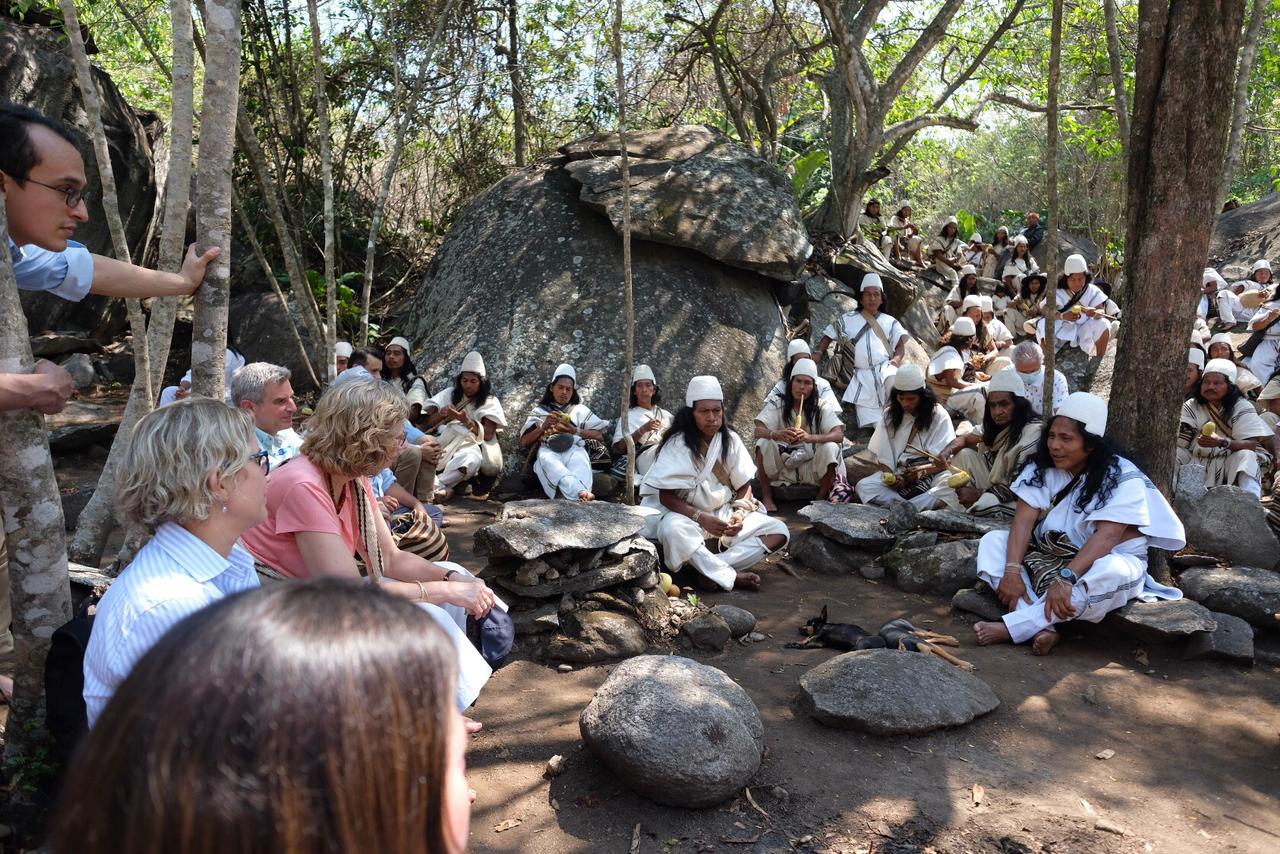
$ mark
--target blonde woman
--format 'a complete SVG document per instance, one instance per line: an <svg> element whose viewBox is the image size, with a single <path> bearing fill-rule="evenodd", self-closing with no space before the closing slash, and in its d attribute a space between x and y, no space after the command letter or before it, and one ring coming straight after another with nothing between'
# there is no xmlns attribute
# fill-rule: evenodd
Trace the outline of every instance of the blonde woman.
<svg viewBox="0 0 1280 854"><path fill-rule="evenodd" d="M361 577L354 555L359 554L372 580L391 593L419 603L452 635L459 650L458 702L463 709L472 703L492 671L465 636L467 615L482 619L497 602L489 587L455 563L434 563L399 549L379 508L369 479L386 467L402 434L409 406L399 389L378 380L358 378L330 386L317 403L299 456L273 471L267 485L267 518L244 535L244 543L257 561L259 573L270 579L304 579L318 577Z"/></svg>
<svg viewBox="0 0 1280 854"><path fill-rule="evenodd" d="M88 722L91 727L134 664L176 624L189 615L232 594L260 586L251 555L237 542L244 531L266 519L266 453L260 450L250 415L211 398L191 397L149 413L136 426L121 471L116 502L125 525L155 534L99 602L84 664L84 695Z"/></svg>

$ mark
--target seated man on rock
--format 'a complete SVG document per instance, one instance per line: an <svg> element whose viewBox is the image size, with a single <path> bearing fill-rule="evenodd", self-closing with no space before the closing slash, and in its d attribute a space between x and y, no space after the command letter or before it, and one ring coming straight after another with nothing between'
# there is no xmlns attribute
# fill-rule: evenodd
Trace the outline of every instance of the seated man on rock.
<svg viewBox="0 0 1280 854"><path fill-rule="evenodd" d="M1034 455L1010 488L1018 500L1011 530L991 532L981 538L977 558L977 572L1010 611L1000 620L974 624L979 645L1032 641L1035 654L1047 654L1060 640L1054 624L1074 619L1096 622L1131 600L1180 599L1181 591L1160 585L1147 574L1148 548L1177 551L1185 546L1185 528L1154 484L1104 437L1108 403L1096 396L1078 391L1068 397L1056 415L1044 427Z"/></svg>
<svg viewBox="0 0 1280 854"><path fill-rule="evenodd" d="M794 366L802 359L813 359L812 351L807 341L798 338L789 342L787 354L788 365L784 370L783 376L773 387L771 394L782 395L788 385ZM834 412L839 416L842 411L841 402L831 384L826 378L818 377L815 384L819 405ZM825 353L825 346L821 341L818 349L819 360L814 360L816 364Z"/></svg>
<svg viewBox="0 0 1280 854"><path fill-rule="evenodd" d="M886 506L898 501L908 501L920 510L936 509L943 501L934 491L945 487L946 475L939 456L955 438L952 421L926 381L923 370L909 362L895 374L884 416L876 428L868 448L882 470L860 479L856 485L857 496L862 503Z"/></svg>
<svg viewBox="0 0 1280 854"><path fill-rule="evenodd" d="M790 381L782 393L771 392L755 421L756 461L764 506L770 513L778 510L773 495L773 484L805 484L818 486L817 500L826 500L834 484L837 466L843 464L841 450L844 437L844 426L838 413L821 406L815 385L818 378L817 367L811 359L800 359L791 369Z"/></svg>
<svg viewBox="0 0 1280 854"><path fill-rule="evenodd" d="M1028 400L1037 417L1043 417L1043 400L1046 377L1043 349L1034 341L1028 340L1017 343L1011 350L1013 365L1024 384ZM1053 378L1052 395L1054 412L1060 407L1070 393L1066 378L1061 371L1055 369Z"/></svg>
<svg viewBox="0 0 1280 854"><path fill-rule="evenodd" d="M249 413L253 420L260 449L267 454L268 472L299 454L303 439L292 426L297 407L291 383L291 373L288 368L263 362L254 362L235 370L230 386L232 405Z"/></svg>
<svg viewBox="0 0 1280 854"><path fill-rule="evenodd" d="M984 420L972 431L957 437L939 456L967 475L968 481L953 487L949 485L934 492L952 509L964 509L973 514L1001 518L1013 518L1017 499L1010 487L1037 446L1041 430L1041 422L1032 409L1023 383L1015 369L1009 366L995 374L988 385Z"/></svg>
<svg viewBox="0 0 1280 854"><path fill-rule="evenodd" d="M666 565L673 571L690 564L712 584L727 591L736 587L754 590L760 588L760 575L747 571L762 558L786 544L790 536L784 522L769 517L751 494L750 482L758 471L740 437L727 425L723 405L723 393L717 377L700 375L689 381L685 406L678 410L652 465L640 484L641 505L651 510L644 533L661 544ZM715 553L706 544L713 542Z"/></svg>

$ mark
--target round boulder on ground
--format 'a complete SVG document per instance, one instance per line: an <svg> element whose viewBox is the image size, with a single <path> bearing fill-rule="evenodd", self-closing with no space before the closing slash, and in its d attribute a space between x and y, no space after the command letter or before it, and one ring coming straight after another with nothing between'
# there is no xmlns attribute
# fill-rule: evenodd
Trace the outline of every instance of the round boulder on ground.
<svg viewBox="0 0 1280 854"><path fill-rule="evenodd" d="M586 745L631 788L654 801L672 806L696 808L715 806L733 797L756 773L764 756L763 727L758 710L744 690L721 671L683 657L649 655L631 659L614 669L580 717L580 729Z"/></svg>
<svg viewBox="0 0 1280 854"><path fill-rule="evenodd" d="M720 617L727 624L734 639L740 638L752 632L756 626L756 617L750 612L742 608L726 604L717 604L712 609L712 613Z"/></svg>
<svg viewBox="0 0 1280 854"><path fill-rule="evenodd" d="M917 735L948 727L959 726L994 710L1000 701L985 681L954 667L931 655L887 649L872 649L841 654L806 672L800 679L801 704L815 720L832 727L858 730L877 735Z"/></svg>
<svg viewBox="0 0 1280 854"><path fill-rule="evenodd" d="M1187 570L1180 576L1179 583L1184 593L1212 610L1240 617L1259 627L1274 628L1278 625L1275 615L1280 612L1280 574L1270 570L1244 566L1227 567L1199 567Z"/></svg>

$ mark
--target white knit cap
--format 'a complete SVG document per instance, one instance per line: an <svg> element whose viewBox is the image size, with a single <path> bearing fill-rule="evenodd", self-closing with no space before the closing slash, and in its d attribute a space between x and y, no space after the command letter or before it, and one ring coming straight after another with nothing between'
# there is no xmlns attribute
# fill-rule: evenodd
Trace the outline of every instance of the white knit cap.
<svg viewBox="0 0 1280 854"><path fill-rule="evenodd" d="M1269 260L1265 259L1258 259L1251 265L1250 274L1251 275L1259 270L1264 269L1271 272L1271 266Z"/></svg>
<svg viewBox="0 0 1280 854"><path fill-rule="evenodd" d="M881 278L878 273L872 272L867 272L860 283L859 290L864 290L870 287L877 288L883 293L884 287Z"/></svg>
<svg viewBox="0 0 1280 854"><path fill-rule="evenodd" d="M1018 244L1027 244L1028 240L1025 235L1020 233L1013 238L1013 243Z"/></svg>
<svg viewBox="0 0 1280 854"><path fill-rule="evenodd" d="M1083 256L1079 254L1072 254L1067 257L1065 261L1063 270L1064 274L1069 276L1075 274L1088 273L1088 266Z"/></svg>
<svg viewBox="0 0 1280 854"><path fill-rule="evenodd" d="M1021 281L1024 277L1020 269L1014 265L1010 264L1005 267L1002 273L1002 278L1011 276Z"/></svg>
<svg viewBox="0 0 1280 854"><path fill-rule="evenodd" d="M692 377L688 385L686 395L686 406L693 407L698 400L710 400L723 401L723 392L719 380L714 376L704 375Z"/></svg>
<svg viewBox="0 0 1280 854"><path fill-rule="evenodd" d="M1005 232L1006 236L1009 234L1009 227L1002 225L996 229L996 234L998 234L1002 231Z"/></svg>
<svg viewBox="0 0 1280 854"><path fill-rule="evenodd" d="M810 354L812 350L805 339L794 339L788 344L787 355L788 362L799 354Z"/></svg>
<svg viewBox="0 0 1280 854"><path fill-rule="evenodd" d="M982 237L980 233L976 232L971 235L970 239L970 243L976 242L981 243L982 241Z"/></svg>
<svg viewBox="0 0 1280 854"><path fill-rule="evenodd" d="M1007 392L1026 399L1026 388L1016 369L1012 367L1006 367L994 373L988 385L987 392Z"/></svg>
<svg viewBox="0 0 1280 854"><path fill-rule="evenodd" d="M994 305L992 297L984 295L980 297L981 308L984 313L994 313Z"/></svg>
<svg viewBox="0 0 1280 854"><path fill-rule="evenodd" d="M895 390L907 392L917 392L923 389L925 384L924 372L920 367L912 363L907 363L902 365L894 375L893 384Z"/></svg>
<svg viewBox="0 0 1280 854"><path fill-rule="evenodd" d="M1194 364L1203 371L1205 364L1205 353L1197 347L1191 347L1189 349L1188 364Z"/></svg>
<svg viewBox="0 0 1280 854"><path fill-rule="evenodd" d="M553 374L551 382L554 383L556 379L562 376L566 376L571 379L576 386L577 380L576 369L571 364L565 363L558 365Z"/></svg>
<svg viewBox="0 0 1280 854"><path fill-rule="evenodd" d="M976 335L976 326L973 320L965 316L960 316L952 324L950 330L953 335L967 336L970 337Z"/></svg>
<svg viewBox="0 0 1280 854"><path fill-rule="evenodd" d="M975 266L971 264L965 264L960 268L959 275L962 277L969 275L976 275L977 271Z"/></svg>
<svg viewBox="0 0 1280 854"><path fill-rule="evenodd" d="M982 309L982 296L975 294L971 294L966 296L962 304L961 310L962 314L972 308Z"/></svg>
<svg viewBox="0 0 1280 854"><path fill-rule="evenodd" d="M1202 286L1207 284L1211 281L1215 282L1219 287L1223 287L1227 285L1226 281L1216 269L1212 268L1205 268L1202 277Z"/></svg>
<svg viewBox="0 0 1280 854"><path fill-rule="evenodd" d="M948 217L945 224L959 224L957 219L954 215Z"/></svg>
<svg viewBox="0 0 1280 854"><path fill-rule="evenodd" d="M486 366L480 353L476 351L470 351L464 358L461 365L461 372L468 372L477 374L483 380L487 375Z"/></svg>
<svg viewBox="0 0 1280 854"><path fill-rule="evenodd" d="M806 358L798 360L791 370L791 378L798 376L806 376L811 378L816 382L818 378L818 373L816 363L811 359Z"/></svg>
<svg viewBox="0 0 1280 854"><path fill-rule="evenodd" d="M343 341L337 341L335 347L335 356L341 358L349 358L353 352L353 348L350 343Z"/></svg>
<svg viewBox="0 0 1280 854"><path fill-rule="evenodd" d="M1097 436L1102 436L1105 432L1108 415L1108 404L1101 397L1085 392L1080 391L1069 394L1055 414L1071 418L1083 424L1086 431Z"/></svg>
<svg viewBox="0 0 1280 854"><path fill-rule="evenodd" d="M1213 335L1208 342L1207 347L1211 347L1215 344L1226 344L1234 349L1234 344L1230 334L1225 332L1221 332Z"/></svg>
<svg viewBox="0 0 1280 854"><path fill-rule="evenodd" d="M1204 374L1215 373L1219 373L1226 377L1229 383L1234 384L1238 375L1237 367L1232 361L1225 359L1210 359L1204 367Z"/></svg>
<svg viewBox="0 0 1280 854"><path fill-rule="evenodd" d="M1259 395L1258 400L1261 401L1276 399L1280 398L1280 378L1272 378L1263 388Z"/></svg>
<svg viewBox="0 0 1280 854"><path fill-rule="evenodd" d="M385 346L389 347L394 346L400 346L408 355L411 351L411 346L409 341L405 338L401 336L396 336Z"/></svg>
<svg viewBox="0 0 1280 854"><path fill-rule="evenodd" d="M651 367L645 364L640 364L635 366L632 377L632 384L644 380L656 383L656 377Z"/></svg>

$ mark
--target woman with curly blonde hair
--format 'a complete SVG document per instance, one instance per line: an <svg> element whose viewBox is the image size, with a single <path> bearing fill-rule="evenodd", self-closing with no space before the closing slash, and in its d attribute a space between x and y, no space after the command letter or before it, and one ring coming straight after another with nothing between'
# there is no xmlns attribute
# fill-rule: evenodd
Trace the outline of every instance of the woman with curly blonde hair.
<svg viewBox="0 0 1280 854"><path fill-rule="evenodd" d="M359 554L371 580L387 591L421 604L453 635L459 650L458 702L463 709L471 704L492 671L464 634L468 615L482 620L497 602L492 590L457 564L431 562L398 548L374 496L370 478L384 469L395 451L408 413L408 401L396 387L373 379L355 379L331 386L318 400L299 456L271 472L267 485L267 519L244 534L244 543L256 560L261 577L280 580L326 577L360 578L361 572L354 557Z"/></svg>

